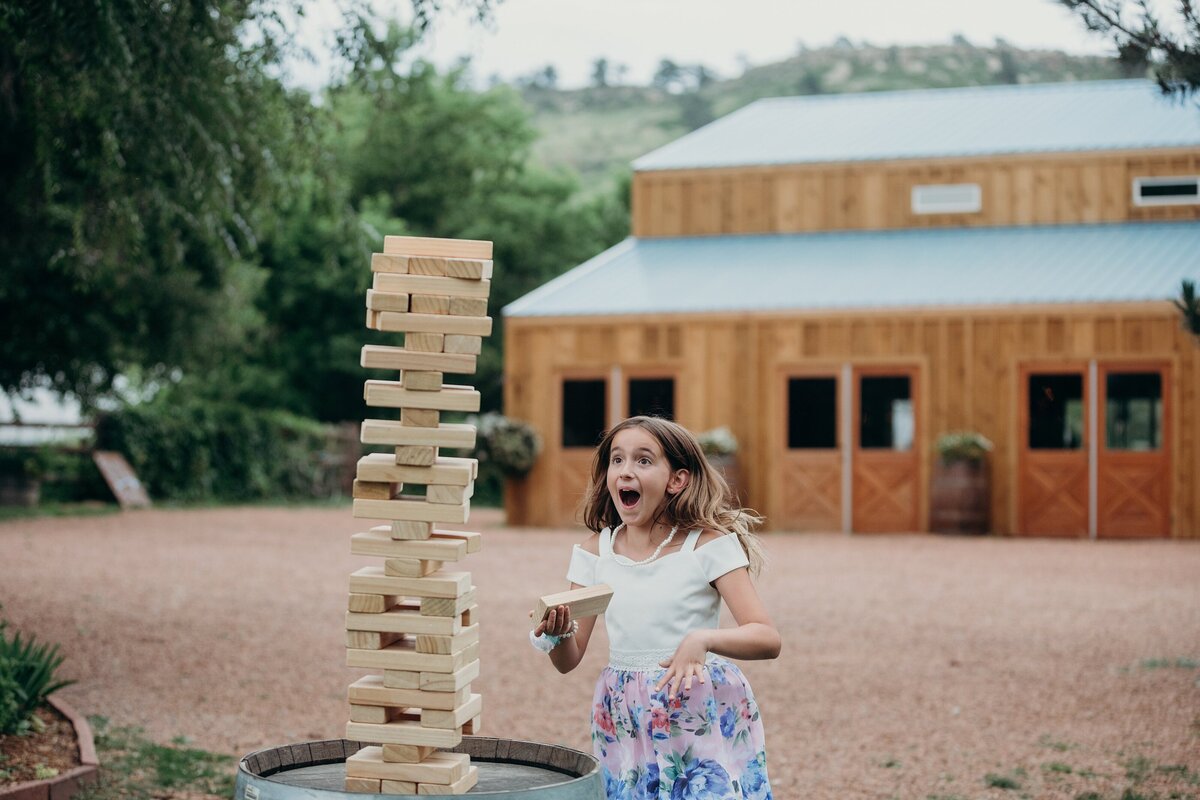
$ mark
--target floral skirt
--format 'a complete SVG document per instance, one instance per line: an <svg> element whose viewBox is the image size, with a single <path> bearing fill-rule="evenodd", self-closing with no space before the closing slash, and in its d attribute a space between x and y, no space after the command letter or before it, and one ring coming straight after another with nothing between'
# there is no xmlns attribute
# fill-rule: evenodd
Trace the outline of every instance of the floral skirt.
<svg viewBox="0 0 1200 800"><path fill-rule="evenodd" d="M721 657L709 657L705 684L693 679L691 689L684 691L682 698L666 699L666 690L653 691L665 670L639 671L605 668L596 684L592 717L593 751L602 764L608 800L772 800L767 774L763 726L749 683L736 665Z"/></svg>

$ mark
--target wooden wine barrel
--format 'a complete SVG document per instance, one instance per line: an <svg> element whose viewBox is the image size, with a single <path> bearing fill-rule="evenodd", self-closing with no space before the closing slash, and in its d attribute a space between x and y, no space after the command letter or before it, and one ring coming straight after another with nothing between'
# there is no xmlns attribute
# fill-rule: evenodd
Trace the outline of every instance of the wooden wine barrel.
<svg viewBox="0 0 1200 800"><path fill-rule="evenodd" d="M605 800L605 791L599 763L593 756L566 747L516 740L467 735L459 746L446 750L468 753L479 770L478 784L466 795L499 800ZM365 800L371 797L418 797L414 795L371 795L344 791L345 759L368 744L343 738L286 745L259 750L244 757L238 766L233 800Z"/></svg>
<svg viewBox="0 0 1200 800"><path fill-rule="evenodd" d="M931 484L930 529L936 533L986 534L990 528L990 491L987 461L959 461L945 462L939 460L934 467Z"/></svg>

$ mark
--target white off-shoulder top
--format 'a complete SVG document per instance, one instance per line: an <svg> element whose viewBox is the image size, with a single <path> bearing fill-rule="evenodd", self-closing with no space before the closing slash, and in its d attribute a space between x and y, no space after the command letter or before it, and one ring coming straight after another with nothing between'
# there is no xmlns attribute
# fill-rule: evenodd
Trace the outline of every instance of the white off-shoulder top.
<svg viewBox="0 0 1200 800"><path fill-rule="evenodd" d="M683 638L693 630L719 628L720 595L710 583L728 572L748 565L748 560L735 534L724 535L697 548L700 530L690 531L680 551L666 554L649 563L640 565L612 550L612 530L606 528L600 532L599 555L591 554L578 545L573 548L567 579L579 585L609 584L614 593L604 618L610 641L609 665L617 669L654 671L661 668L659 662L673 655Z"/></svg>

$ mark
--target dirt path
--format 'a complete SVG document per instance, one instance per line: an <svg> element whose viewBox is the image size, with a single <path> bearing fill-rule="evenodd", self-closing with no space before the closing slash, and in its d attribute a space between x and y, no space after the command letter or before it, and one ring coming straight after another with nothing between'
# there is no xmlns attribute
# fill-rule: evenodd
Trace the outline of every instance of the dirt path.
<svg viewBox="0 0 1200 800"><path fill-rule="evenodd" d="M744 664L765 714L770 773L779 798L1073 798L1090 790L1115 799L1129 785L1148 797L1200 797L1200 543L1100 543L901 536L776 535L767 540L774 563L759 585L786 643L780 660ZM367 561L348 555L348 536L360 528L347 509L240 509L153 511L95 518L47 519L0 524L0 603L15 627L62 644L67 674L81 681L64 693L77 708L122 724L137 724L161 742L182 734L203 748L238 754L263 745L339 735L346 718L344 688L360 673L342 666L344 597L348 572ZM590 692L607 644L599 636L580 669L561 677L526 642L526 611L536 594L560 588L570 545L580 533L504 529L496 512L476 511L472 521L486 533L485 551L464 563L475 574L484 625L482 692L485 734L560 742L586 750ZM1018 783L1016 792L987 784Z"/></svg>

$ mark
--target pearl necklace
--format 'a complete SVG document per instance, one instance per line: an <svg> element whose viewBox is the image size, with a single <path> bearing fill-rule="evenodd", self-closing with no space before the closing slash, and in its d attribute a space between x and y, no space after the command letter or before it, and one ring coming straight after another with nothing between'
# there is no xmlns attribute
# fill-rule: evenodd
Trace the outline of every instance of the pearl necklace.
<svg viewBox="0 0 1200 800"><path fill-rule="evenodd" d="M670 543L677 532L679 526L675 525L671 530L668 536L657 547L651 556L645 559L638 561L630 561L629 566L635 566L644 565L652 562L657 559L666 545ZM623 521L613 532L613 539L622 530L627 526Z"/></svg>

